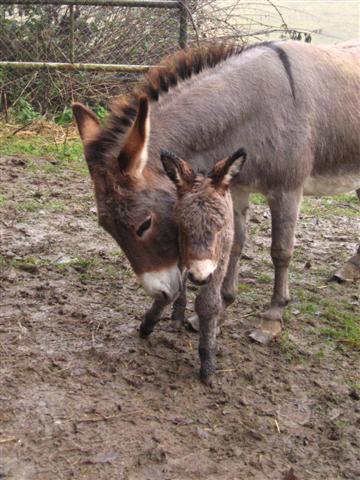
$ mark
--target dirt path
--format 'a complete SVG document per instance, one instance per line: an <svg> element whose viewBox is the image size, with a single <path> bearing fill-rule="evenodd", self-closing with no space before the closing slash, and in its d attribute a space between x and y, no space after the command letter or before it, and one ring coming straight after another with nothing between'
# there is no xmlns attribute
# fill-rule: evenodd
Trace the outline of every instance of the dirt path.
<svg viewBox="0 0 360 480"><path fill-rule="evenodd" d="M20 158L1 158L0 163L1 179L0 232L0 479L31 480L75 479L80 480L291 480L360 480L360 363L359 344L354 336L360 327L359 304L359 284L344 286L326 283L340 262L353 254L359 233L359 204L343 207L340 216L332 215L332 206L315 200L302 213L298 230L298 247L292 267L292 290L294 302L288 309L286 331L282 339L268 347L252 344L246 336L269 299L272 273L269 255L269 221L267 207L260 205L253 206L250 221L251 232L242 266L238 299L230 309L220 340L219 368L215 389L209 390L198 382L197 335L186 331L176 334L165 317L149 340L140 340L137 334L138 325L148 300L144 297L117 246L97 225L90 182L83 174L37 159L30 166Z"/></svg>

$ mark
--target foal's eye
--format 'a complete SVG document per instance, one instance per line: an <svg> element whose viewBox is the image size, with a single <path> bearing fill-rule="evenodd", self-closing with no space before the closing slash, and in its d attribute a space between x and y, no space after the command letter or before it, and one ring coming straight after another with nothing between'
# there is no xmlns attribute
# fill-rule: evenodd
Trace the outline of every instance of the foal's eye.
<svg viewBox="0 0 360 480"><path fill-rule="evenodd" d="M145 232L150 228L152 219L150 218L152 217L148 217L141 225L137 230L136 232L139 237L142 237Z"/></svg>

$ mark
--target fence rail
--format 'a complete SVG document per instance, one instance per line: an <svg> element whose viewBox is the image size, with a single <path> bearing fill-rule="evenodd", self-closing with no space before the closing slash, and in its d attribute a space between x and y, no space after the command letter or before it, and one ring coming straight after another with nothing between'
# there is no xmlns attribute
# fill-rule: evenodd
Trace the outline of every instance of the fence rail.
<svg viewBox="0 0 360 480"><path fill-rule="evenodd" d="M178 49L194 45L206 45L214 41L242 43L251 38L257 39L289 32L282 15L270 0L64 0L0 0L0 117L9 115L14 118L31 119L36 114L63 115L69 117L68 107L73 100L86 102L93 107L105 108L111 98L128 92L138 80L138 76Z"/></svg>
<svg viewBox="0 0 360 480"><path fill-rule="evenodd" d="M0 57L0 68L5 68L13 70L42 70L75 71L98 71L130 73L142 73L148 71L151 66L146 65L90 63L76 62L74 56L74 37L76 28L76 24L74 16L74 7L115 7L138 8L161 9L177 9L179 14L179 37L178 42L180 48L185 48L187 44L187 23L188 11L184 0L166 0L162 1L152 0L0 0L0 6L45 6L70 6L70 13L69 17L70 21L69 41L70 49L70 62L52 62L42 61L38 62L12 61L5 61Z"/></svg>

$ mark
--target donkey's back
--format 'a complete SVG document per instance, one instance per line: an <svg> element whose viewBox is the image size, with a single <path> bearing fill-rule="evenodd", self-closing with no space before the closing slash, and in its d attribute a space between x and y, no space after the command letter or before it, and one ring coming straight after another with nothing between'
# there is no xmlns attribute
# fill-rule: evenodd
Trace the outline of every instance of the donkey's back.
<svg viewBox="0 0 360 480"><path fill-rule="evenodd" d="M232 60L240 75L235 80L235 73L229 71L230 84L241 82L243 88L237 85L241 97L236 102L242 116L230 132L228 149L232 150L238 145L246 145L251 159L245 166L238 184L251 190L265 193L276 188L292 189L304 185L304 194L329 194L360 187L360 43L339 47L320 47L298 42L279 42L266 45ZM251 55L263 57L251 61ZM247 91L249 101L244 100Z"/></svg>

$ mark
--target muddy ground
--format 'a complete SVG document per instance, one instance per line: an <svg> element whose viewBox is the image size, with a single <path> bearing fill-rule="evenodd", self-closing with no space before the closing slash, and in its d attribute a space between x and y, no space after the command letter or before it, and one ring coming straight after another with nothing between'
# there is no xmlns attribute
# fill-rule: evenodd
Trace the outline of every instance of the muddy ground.
<svg viewBox="0 0 360 480"><path fill-rule="evenodd" d="M6 480L104 479L145 480L321 480L360 479L360 362L359 343L350 334L359 324L359 284L341 285L326 282L338 266L354 252L359 237L360 211L357 202L344 205L318 200L305 204L298 226L298 246L292 267L292 303L287 310L285 335L270 346L253 344L247 336L270 297L272 272L268 250L270 221L266 205L252 205L249 224L250 232L240 274L238 299L229 310L221 335L217 378L213 389L205 388L198 380L197 334L186 331L175 333L166 317L147 341L139 339L137 331L144 309L149 304L117 246L97 225L90 181L82 168L63 168L44 159L7 158L0 159L1 183L0 230L1 235L0 338L0 478Z"/></svg>

